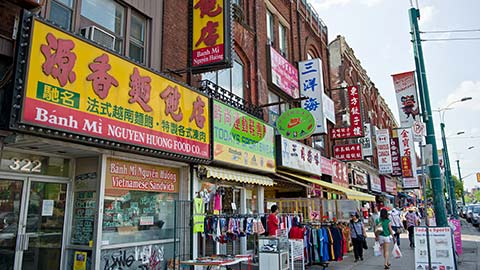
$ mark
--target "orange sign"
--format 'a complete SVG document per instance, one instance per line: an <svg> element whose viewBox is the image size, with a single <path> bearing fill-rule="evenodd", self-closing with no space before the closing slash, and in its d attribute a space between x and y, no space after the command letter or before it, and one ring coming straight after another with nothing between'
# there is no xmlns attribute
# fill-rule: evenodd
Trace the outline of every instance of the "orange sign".
<svg viewBox="0 0 480 270"><path fill-rule="evenodd" d="M480 173L476 173L477 178L477 182L479 182L480 184Z"/></svg>
<svg viewBox="0 0 480 270"><path fill-rule="evenodd" d="M122 194L116 191L123 190L127 191L132 190L159 192L177 193L179 190L179 169L175 168L158 166L154 165L139 163L109 158L107 160L106 180L105 185L105 194L112 196Z"/></svg>

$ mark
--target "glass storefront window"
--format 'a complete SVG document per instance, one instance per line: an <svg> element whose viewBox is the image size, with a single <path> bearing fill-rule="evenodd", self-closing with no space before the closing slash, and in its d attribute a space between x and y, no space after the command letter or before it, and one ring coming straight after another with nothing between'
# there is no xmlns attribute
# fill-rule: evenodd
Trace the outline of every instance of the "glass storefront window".
<svg viewBox="0 0 480 270"><path fill-rule="evenodd" d="M117 190L117 192L105 193L103 223L103 242L105 245L110 244L129 243L173 238L174 228L174 200L178 200L178 194L161 193L131 190Z"/></svg>

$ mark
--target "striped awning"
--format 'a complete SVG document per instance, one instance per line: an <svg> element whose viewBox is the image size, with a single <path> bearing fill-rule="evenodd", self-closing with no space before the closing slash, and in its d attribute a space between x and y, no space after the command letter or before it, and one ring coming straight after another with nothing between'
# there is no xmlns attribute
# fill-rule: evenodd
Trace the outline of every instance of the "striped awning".
<svg viewBox="0 0 480 270"><path fill-rule="evenodd" d="M279 171L280 174L286 175L309 182L315 184L319 185L327 189L328 189L340 192L345 194L348 199L355 200L366 201L370 201L374 202L375 200L375 196L354 190L344 187L331 183L309 177L301 176L287 172L283 171Z"/></svg>
<svg viewBox="0 0 480 270"><path fill-rule="evenodd" d="M247 173L221 168L202 165L200 168L206 171L207 177L210 177L225 180L233 181L250 184L254 184L266 186L273 186L274 182L271 178L264 176Z"/></svg>

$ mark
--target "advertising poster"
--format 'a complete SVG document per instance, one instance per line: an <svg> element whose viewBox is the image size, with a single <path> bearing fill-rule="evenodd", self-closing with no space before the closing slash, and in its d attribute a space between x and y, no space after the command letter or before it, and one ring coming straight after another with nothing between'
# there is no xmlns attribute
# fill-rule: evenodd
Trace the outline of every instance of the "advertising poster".
<svg viewBox="0 0 480 270"><path fill-rule="evenodd" d="M124 58L108 52L72 35L59 30L37 19L34 19L28 62L27 75L20 122L32 125L95 138L91 141L100 143L104 140L126 144L206 159L210 159L210 141L209 102L207 97L148 69L128 61Z"/></svg>
<svg viewBox="0 0 480 270"><path fill-rule="evenodd" d="M364 126L364 136L358 139L358 142L362 144L362 153L363 157L373 156L372 133L371 135L371 124L369 123L365 123Z"/></svg>
<svg viewBox="0 0 480 270"><path fill-rule="evenodd" d="M379 173L382 174L391 174L393 170L392 163L392 159L390 147L390 139L389 130L387 129L381 129L376 131L377 151L378 159Z"/></svg>
<svg viewBox="0 0 480 270"><path fill-rule="evenodd" d="M129 161L110 158L107 158L107 167L105 185L105 196L108 196L112 194L119 194L118 190L125 190L128 194L128 191L133 190L156 192L179 193L179 169L177 168L166 167Z"/></svg>
<svg viewBox="0 0 480 270"><path fill-rule="evenodd" d="M357 170L352 170L353 181L353 185L356 187L366 190L368 190L368 181L367 174L363 172L361 172Z"/></svg>
<svg viewBox="0 0 480 270"><path fill-rule="evenodd" d="M459 219L456 219L453 218L449 219L449 225L452 229L454 233L455 250L460 257L463 253L462 241L461 236L461 223Z"/></svg>
<svg viewBox="0 0 480 270"><path fill-rule="evenodd" d="M405 128L412 127L415 120L420 120L419 100L418 99L415 81L415 76L414 71L410 71L412 72L408 72L397 74L392 75L393 79L394 86L397 99L397 104L399 109L400 121L400 126Z"/></svg>
<svg viewBox="0 0 480 270"><path fill-rule="evenodd" d="M269 69L271 77L271 82L281 90L293 98L299 98L299 81L298 72L296 68L287 60L272 47L270 47L270 61L271 68Z"/></svg>
<svg viewBox="0 0 480 270"><path fill-rule="evenodd" d="M334 170L332 162L332 160L328 158L321 156L320 155L321 165L321 170L322 174L329 175L333 176L334 174Z"/></svg>
<svg viewBox="0 0 480 270"><path fill-rule="evenodd" d="M281 137L279 141L281 148L281 155L279 155L278 166L285 167L292 169L310 173L316 175L321 175L322 168L321 165L321 152L311 147L305 145L301 143Z"/></svg>
<svg viewBox="0 0 480 270"><path fill-rule="evenodd" d="M401 163L403 179L403 187L408 189L409 188L419 188L419 183L416 172L416 159L413 139L412 132L411 128L404 128L402 129L398 129L399 141L400 147Z"/></svg>
<svg viewBox="0 0 480 270"><path fill-rule="evenodd" d="M213 120L214 128L213 132L214 144L214 160L263 171L271 172L275 172L274 128L268 125L262 121L227 105L215 100L213 103Z"/></svg>
<svg viewBox="0 0 480 270"><path fill-rule="evenodd" d="M87 252L79 251L75 251L74 256L74 261L73 270L86 270L87 254Z"/></svg>
<svg viewBox="0 0 480 270"><path fill-rule="evenodd" d="M281 114L278 118L276 122L276 127L279 133L283 136L290 139L297 140L301 140L307 138L312 135L315 130L316 121L314 117L311 112L305 109L301 108L294 108L286 111Z"/></svg>
<svg viewBox="0 0 480 270"><path fill-rule="evenodd" d="M201 67L205 68L215 66L226 66L230 60L232 48L230 43L231 37L231 29L230 0L217 0L212 5L208 4L206 6L202 0L194 0L192 3L192 45L191 43L192 51L192 67L197 68Z"/></svg>
<svg viewBox="0 0 480 270"><path fill-rule="evenodd" d="M377 175L373 174L369 174L370 178L370 187L371 191L380 192L382 192L381 181L380 177Z"/></svg>
<svg viewBox="0 0 480 270"><path fill-rule="evenodd" d="M334 157L339 160L346 161L350 161L363 160L362 152L362 148L361 144L348 144L346 145L335 145L334 148Z"/></svg>
<svg viewBox="0 0 480 270"><path fill-rule="evenodd" d="M301 106L312 114L315 120L315 129L313 134L325 134L327 131L327 126L326 119L323 108L323 98L324 94L323 87L322 62L320 58L313 59L299 62L299 68L300 90L301 96L307 98L301 101Z"/></svg>
<svg viewBox="0 0 480 270"><path fill-rule="evenodd" d="M429 270L433 269L452 270L456 269L455 267L453 246L450 227L432 227L428 228L428 238L427 235L427 227L415 227L414 230L415 252L414 250L415 258L415 270ZM430 253L430 264L428 259Z"/></svg>
<svg viewBox="0 0 480 270"><path fill-rule="evenodd" d="M361 114L360 98L357 86L351 86L347 88L348 94L349 103L350 125L346 127L336 128L332 129L332 139L358 138L363 136L363 124Z"/></svg>

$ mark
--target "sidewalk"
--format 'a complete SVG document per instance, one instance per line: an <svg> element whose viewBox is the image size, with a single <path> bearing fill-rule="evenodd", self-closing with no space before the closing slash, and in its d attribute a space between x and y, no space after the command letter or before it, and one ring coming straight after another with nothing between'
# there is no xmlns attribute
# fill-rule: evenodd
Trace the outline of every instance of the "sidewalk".
<svg viewBox="0 0 480 270"><path fill-rule="evenodd" d="M463 219L461 219L462 233L462 237L463 253L458 260L458 270L480 270L480 230L474 227L469 223L468 223Z"/></svg>

